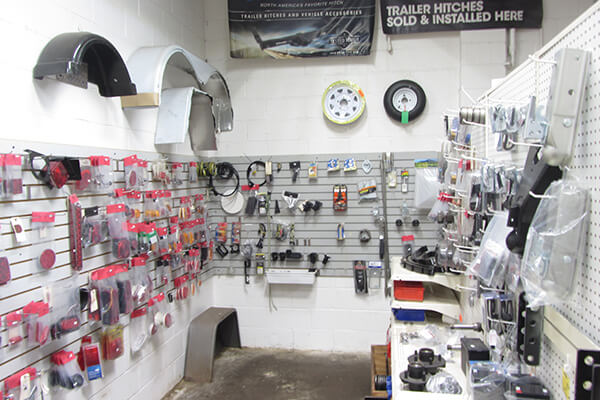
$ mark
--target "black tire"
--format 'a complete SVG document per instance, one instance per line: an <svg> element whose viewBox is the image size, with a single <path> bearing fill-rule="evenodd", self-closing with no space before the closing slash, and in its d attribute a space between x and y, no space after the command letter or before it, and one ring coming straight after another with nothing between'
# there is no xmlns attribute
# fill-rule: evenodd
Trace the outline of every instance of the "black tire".
<svg viewBox="0 0 600 400"><path fill-rule="evenodd" d="M424 90L416 82L409 80L401 80L392 84L386 91L384 95L383 102L385 110L389 117L398 121L402 121L402 112L397 109L393 104L393 96L400 88L406 88L414 91L417 97L417 104L413 109L409 111L409 123L422 114L426 104L426 96Z"/></svg>

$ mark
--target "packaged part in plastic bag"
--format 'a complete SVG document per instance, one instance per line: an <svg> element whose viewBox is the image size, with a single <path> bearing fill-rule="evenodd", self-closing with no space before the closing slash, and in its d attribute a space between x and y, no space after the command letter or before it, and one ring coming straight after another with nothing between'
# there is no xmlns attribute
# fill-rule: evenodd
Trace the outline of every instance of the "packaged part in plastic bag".
<svg viewBox="0 0 600 400"><path fill-rule="evenodd" d="M553 182L547 189L536 211L528 231L522 266L521 276L526 294L531 307L562 303L568 300L574 289L579 266L585 255L585 238L589 217L589 191L581 186L578 180L574 176Z"/></svg>
<svg viewBox="0 0 600 400"><path fill-rule="evenodd" d="M485 285L490 287L502 282L504 278L506 270L507 262L510 252L506 246L505 239L512 229L506 226L508 213L503 212L495 215L489 224L483 236L479 252L475 258L471 263L469 269L474 275L478 276Z"/></svg>
<svg viewBox="0 0 600 400"><path fill-rule="evenodd" d="M455 377L449 373L444 371L440 371L434 375L429 376L426 383L426 391L430 393L460 394L462 393L462 389L459 383Z"/></svg>
<svg viewBox="0 0 600 400"><path fill-rule="evenodd" d="M50 385L55 389L62 389L71 390L76 389L84 385L85 381L83 376L80 372L77 362L77 357L74 352L62 350L55 353L51 356L51 363L52 365L49 378Z"/></svg>
<svg viewBox="0 0 600 400"><path fill-rule="evenodd" d="M54 242L55 238L54 230L55 224L55 212L32 212L32 230L34 233L34 242L32 246L36 258L40 267L47 270L54 266L56 261L55 244Z"/></svg>
<svg viewBox="0 0 600 400"><path fill-rule="evenodd" d="M438 179L438 165L437 160L427 159L415 160L415 207L417 208L424 209L431 208L438 196L441 185Z"/></svg>
<svg viewBox="0 0 600 400"><path fill-rule="evenodd" d="M506 377L500 366L496 363L484 361L470 363L469 372L467 379L468 388L472 398L482 400L494 400L503 399Z"/></svg>

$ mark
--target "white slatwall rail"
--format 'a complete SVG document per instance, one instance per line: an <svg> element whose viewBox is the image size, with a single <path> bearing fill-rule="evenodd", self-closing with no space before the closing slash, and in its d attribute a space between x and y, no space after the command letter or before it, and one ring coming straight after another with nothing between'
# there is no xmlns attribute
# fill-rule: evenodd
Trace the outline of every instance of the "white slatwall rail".
<svg viewBox="0 0 600 400"><path fill-rule="evenodd" d="M38 182L26 169L23 173L24 191L22 195L0 200L0 246L10 261L12 280L0 288L0 317L20 309L29 302L42 299L42 288L53 282L70 277L72 273L69 261L68 220L66 209L66 197L71 189L51 190ZM106 377L85 388L85 396L89 398L98 393L112 381L128 371L136 363L150 362L150 355L162 346L183 346L172 341L182 342L181 337L185 338L186 326L191 317L192 310L209 304L210 296L200 295L183 304L169 304L178 327L162 332L134 357L129 355L128 333L126 328L126 355L115 361L103 363ZM81 336L88 334L99 334L100 325L87 323L87 312L82 314L82 325L80 330L68 334L41 347L27 345L25 341L11 349L7 345L7 331L3 326L0 330L0 381L27 366L35 366L46 370L49 366L49 355L61 349L78 351ZM111 157L116 183L114 187L124 187L122 159L133 153L112 150L34 143L13 145L0 140L0 152L24 154L24 148L30 148L46 154L80 157L103 154ZM45 271L38 267L34 259L36 255L32 244L31 211L56 211L56 219L54 248L57 254L56 264L51 270ZM113 258L109 240L84 249L83 270L79 273L78 282L81 286L87 285L90 272L118 261ZM188 172L186 165L183 185L165 187L157 182L149 182L143 190L168 189L173 193L173 206L177 206L181 197L205 192L204 182L191 185L187 182ZM9 219L16 216L20 217L27 234L27 242L17 244L9 224ZM110 200L106 194L84 194L79 196L84 207L107 204ZM167 287L158 285L155 278L155 259L151 258L146 265L155 283L155 293L173 291L171 282ZM151 161L158 157L158 153L137 153L139 158ZM169 155L169 160L185 163L195 158ZM207 279L210 275L210 263L201 274L199 279ZM172 353L174 358L184 352L184 348ZM82 395L76 391L68 397ZM164 360L168 366L175 360ZM122 322L127 323L127 317L122 317ZM173 275L181 275L176 270ZM132 394L139 389L134 387ZM24 168L29 169L26 162ZM197 292L202 292L201 286Z"/></svg>

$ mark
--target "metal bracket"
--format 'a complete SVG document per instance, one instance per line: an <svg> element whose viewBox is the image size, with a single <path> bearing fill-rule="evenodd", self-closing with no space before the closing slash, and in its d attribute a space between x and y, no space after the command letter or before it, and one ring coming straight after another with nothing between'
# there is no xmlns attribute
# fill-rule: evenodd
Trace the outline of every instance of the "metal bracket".
<svg viewBox="0 0 600 400"><path fill-rule="evenodd" d="M535 366L540 364L540 354L542 338L544 315L544 308L541 307L536 310L527 307L528 303L525 299L524 291L519 297L519 306L517 334L517 349L525 364Z"/></svg>
<svg viewBox="0 0 600 400"><path fill-rule="evenodd" d="M528 105L523 134L523 140L528 143L544 143L546 139L548 123L538 110L536 106L536 96L531 96L529 105Z"/></svg>
<svg viewBox="0 0 600 400"><path fill-rule="evenodd" d="M572 158L577 127L584 96L591 56L591 52L579 49L565 48L557 52L555 59L557 64L553 73L551 82L547 112L549 124L547 142L543 154L544 161L550 165L555 166L567 165Z"/></svg>
<svg viewBox="0 0 600 400"><path fill-rule="evenodd" d="M578 400L600 400L600 351L586 350L577 350L577 359L575 385L575 398Z"/></svg>

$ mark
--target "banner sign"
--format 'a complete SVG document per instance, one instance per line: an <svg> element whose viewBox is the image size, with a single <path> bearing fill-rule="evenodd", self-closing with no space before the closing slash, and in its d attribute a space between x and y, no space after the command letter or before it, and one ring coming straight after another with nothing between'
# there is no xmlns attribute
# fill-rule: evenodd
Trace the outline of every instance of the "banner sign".
<svg viewBox="0 0 600 400"><path fill-rule="evenodd" d="M386 34L396 34L439 31L485 29L508 28L540 28L542 24L543 11L542 0L484 0L464 1L442 0L381 0L381 15L383 31Z"/></svg>
<svg viewBox="0 0 600 400"><path fill-rule="evenodd" d="M228 0L229 27L230 33L230 50L232 58L294 58L336 56L358 56L370 54L373 34L375 14L375 0L273 0L269 1L257 0Z"/></svg>

